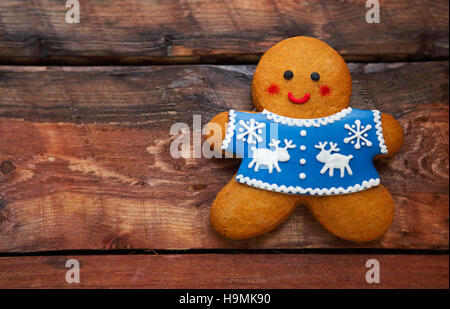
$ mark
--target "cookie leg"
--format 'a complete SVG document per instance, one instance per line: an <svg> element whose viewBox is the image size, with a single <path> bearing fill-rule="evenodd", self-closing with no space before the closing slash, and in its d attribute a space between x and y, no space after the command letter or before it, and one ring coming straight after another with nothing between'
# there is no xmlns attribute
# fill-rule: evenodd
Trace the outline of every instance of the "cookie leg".
<svg viewBox="0 0 450 309"><path fill-rule="evenodd" d="M333 234L344 239L356 242L367 242L378 238L384 234L391 224L394 216L394 204L390 194L384 186L380 185L379 186L359 192L350 194L331 196L310 196L304 201L316 219L329 231Z"/></svg>
<svg viewBox="0 0 450 309"><path fill-rule="evenodd" d="M280 223L286 219L296 206L300 204L301 196L283 194L259 189L239 183L233 178L220 192L217 196L211 209L210 216L212 225L218 232L226 237L234 239L244 239L263 234L277 227Z"/></svg>

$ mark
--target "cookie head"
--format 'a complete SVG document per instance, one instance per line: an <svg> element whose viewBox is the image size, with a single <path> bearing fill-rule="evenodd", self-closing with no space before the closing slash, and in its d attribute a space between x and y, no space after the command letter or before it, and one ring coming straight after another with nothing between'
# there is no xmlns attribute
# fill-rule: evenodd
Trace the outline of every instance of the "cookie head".
<svg viewBox="0 0 450 309"><path fill-rule="evenodd" d="M263 55L255 71L252 86L252 94L253 102L258 111L265 110L287 117L298 118L315 118L328 116L337 113L348 106L351 94L351 76L345 61L337 52L324 42L317 39L306 37L294 37L282 41L271 48Z"/></svg>

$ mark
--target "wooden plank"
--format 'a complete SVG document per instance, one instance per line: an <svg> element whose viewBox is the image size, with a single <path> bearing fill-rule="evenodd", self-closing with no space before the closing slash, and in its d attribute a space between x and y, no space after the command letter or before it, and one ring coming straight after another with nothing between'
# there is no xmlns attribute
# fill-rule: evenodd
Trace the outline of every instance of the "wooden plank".
<svg viewBox="0 0 450 309"><path fill-rule="evenodd" d="M80 24L67 24L65 2L57 0L23 1L19 0L1 0L0 5L0 64L96 64L101 63L118 64L181 63L256 62L262 53L271 46L285 38L300 35L313 36L324 40L338 50L349 61L448 59L448 46L449 2L445 0L422 0L412 2L408 0L380 1L380 23L366 23L367 9L363 0L349 0L344 2L312 0L304 1L284 0L280 1L262 0L255 1L237 0L227 1L189 0L180 2L176 0L156 1L128 0L125 6L121 0L80 0Z"/></svg>
<svg viewBox="0 0 450 309"><path fill-rule="evenodd" d="M33 257L16 257L0 258L0 288L174 288L191 288L195 289L216 288L250 288L263 289L288 288L294 289L305 288L330 288L334 289L349 288L388 288L427 289L436 288L441 289L449 287L449 262L448 255L352 255L334 254L330 255L314 254L196 254L174 255L164 255L39 256ZM66 284L66 261L73 258L80 262L80 284ZM368 270L365 266L368 259L377 259L380 266L380 284L368 284L365 278Z"/></svg>
<svg viewBox="0 0 450 309"><path fill-rule="evenodd" d="M232 108L250 110L250 86L254 66L86 67L0 67L0 252L84 249L140 248L168 249L207 248L328 248L357 247L448 249L449 182L448 177L448 62L425 62L421 63L349 64L355 83L351 106L358 108L374 108L393 114L405 129L405 145L394 158L377 162L382 181L392 193L396 206L395 220L387 234L378 241L367 244L354 244L335 238L316 223L306 209L299 207L288 220L272 233L246 241L230 241L218 236L209 224L209 207L219 191L233 176L240 162L230 159L174 159L170 154L170 144L177 135L168 134L173 123L184 122L192 129L192 114L201 115L203 125L216 113Z"/></svg>

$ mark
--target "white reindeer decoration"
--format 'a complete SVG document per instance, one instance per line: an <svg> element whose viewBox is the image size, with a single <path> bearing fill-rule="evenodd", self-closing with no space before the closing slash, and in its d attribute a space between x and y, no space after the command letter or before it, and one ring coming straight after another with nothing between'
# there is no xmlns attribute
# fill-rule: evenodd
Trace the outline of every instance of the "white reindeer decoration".
<svg viewBox="0 0 450 309"><path fill-rule="evenodd" d="M344 155L336 153L331 154L331 152L338 152L341 150L337 147L337 143L330 142L330 148L326 151L325 148L328 142L320 143L314 147L320 149L320 153L315 158L320 162L325 163L325 164L319 173L324 174L329 169L329 176L332 177L334 173L334 169L340 169L340 177L343 178L345 173L345 168L350 176L352 175L352 171L349 165L349 161L353 158L353 155Z"/></svg>
<svg viewBox="0 0 450 309"><path fill-rule="evenodd" d="M267 166L269 170L269 173L272 173L274 166L277 172L282 172L277 162L285 162L289 160L290 156L287 149L295 148L297 146L292 144L292 140L286 141L288 140L284 139L285 147L282 148L278 147L280 141L278 140L272 139L272 141L268 146L276 148L272 150L265 148L260 148L252 147L251 149L253 152L253 160L249 163L248 168L252 168L255 164L254 172L258 172L260 166L263 165Z"/></svg>

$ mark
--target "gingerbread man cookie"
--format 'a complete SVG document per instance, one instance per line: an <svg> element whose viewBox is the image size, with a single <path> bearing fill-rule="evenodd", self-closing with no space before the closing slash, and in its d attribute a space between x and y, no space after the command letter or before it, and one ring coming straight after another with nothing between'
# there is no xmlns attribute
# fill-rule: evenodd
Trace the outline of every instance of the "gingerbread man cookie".
<svg viewBox="0 0 450 309"><path fill-rule="evenodd" d="M307 206L317 220L329 231L338 237L357 242L371 241L383 235L393 221L394 205L389 192L380 182L379 176L372 162L376 158L390 156L398 151L403 141L403 129L393 117L375 110L360 110L349 107L351 92L351 77L347 65L338 53L325 43L317 39L305 37L294 37L283 41L269 49L262 57L255 71L252 86L252 98L257 112L241 112L232 110L215 116L208 125L222 128L222 135L211 135L207 138L216 150L219 144L223 151L241 158L242 162L236 175L218 194L211 209L211 222L215 229L224 236L234 239L244 239L263 234L275 228L300 204Z"/></svg>

